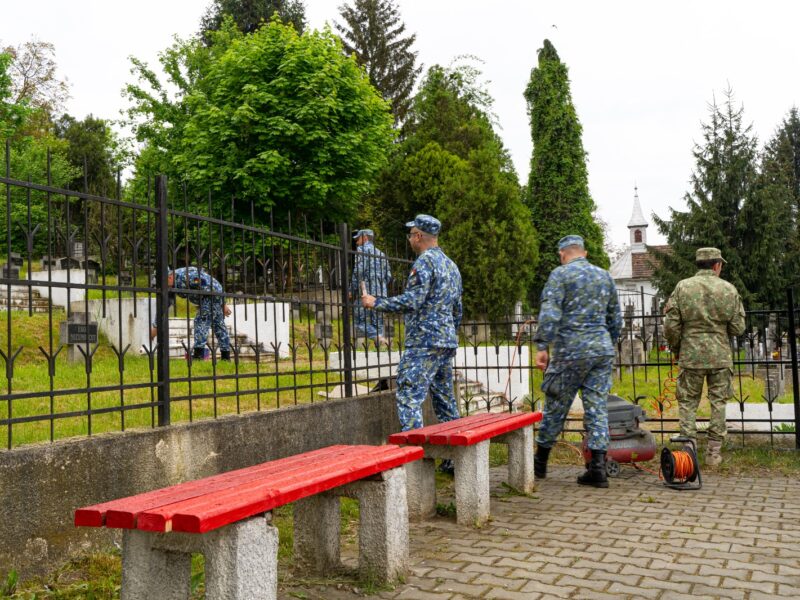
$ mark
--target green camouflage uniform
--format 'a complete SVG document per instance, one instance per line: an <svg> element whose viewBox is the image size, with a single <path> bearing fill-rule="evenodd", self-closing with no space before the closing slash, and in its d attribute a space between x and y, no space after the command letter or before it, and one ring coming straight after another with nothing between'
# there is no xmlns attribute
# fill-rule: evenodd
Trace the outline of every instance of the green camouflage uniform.
<svg viewBox="0 0 800 600"><path fill-rule="evenodd" d="M730 342L730 336L739 336L745 331L745 314L741 299L735 287L728 282L721 279L710 269L702 269L694 276L679 282L667 303L664 333L674 354L679 357L680 372L677 383L677 397L679 405L681 435L696 440L696 413L700 400L704 381L707 381L711 413L708 435L709 440L722 442L726 434L725 405L734 395L732 382L733 366Z"/></svg>

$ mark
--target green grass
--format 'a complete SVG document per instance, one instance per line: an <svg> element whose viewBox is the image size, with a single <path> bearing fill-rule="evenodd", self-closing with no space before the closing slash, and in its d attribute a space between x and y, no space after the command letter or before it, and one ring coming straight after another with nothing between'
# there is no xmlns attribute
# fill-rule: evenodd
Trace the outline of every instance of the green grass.
<svg viewBox="0 0 800 600"><path fill-rule="evenodd" d="M40 421L12 424L12 446L16 446L87 434L152 427L156 419L156 408L148 407L109 413L59 418L51 425L47 415L142 404L157 401L157 393L152 383L156 376L147 356L130 351L124 356L122 377L125 385L142 384L143 388L85 393L86 387L119 386L121 377L119 360L106 340L102 338L91 362L91 373L87 374L85 362L68 363L65 348L55 359L55 376L49 377L46 359L38 348L51 349L49 331L54 352L59 346L58 324L64 317L64 312L55 312L50 320L47 314L14 314L12 321L11 354L22 348L14 363L11 393L36 393L37 397L0 401L0 414L4 418L43 417ZM238 367L232 362L193 361L191 365L183 360L170 360L171 421L176 423L324 400L319 394L330 390L341 381L340 374L321 372L326 368L323 351L317 347L310 353L305 341L315 342L306 327L298 327L294 336L297 350L293 358L277 359L271 355L263 356L260 366L241 360ZM0 312L0 349L8 355L7 318L7 313ZM0 444L7 445L8 426L0 426ZM50 390L76 392L49 397Z"/></svg>

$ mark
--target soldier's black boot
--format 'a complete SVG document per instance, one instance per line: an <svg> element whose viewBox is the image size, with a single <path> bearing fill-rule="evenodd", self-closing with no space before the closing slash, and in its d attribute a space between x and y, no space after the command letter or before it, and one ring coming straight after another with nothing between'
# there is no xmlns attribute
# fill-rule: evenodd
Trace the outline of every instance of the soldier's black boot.
<svg viewBox="0 0 800 600"><path fill-rule="evenodd" d="M221 360L226 361L230 361L231 355L231 351L229 350L221 350L220 352L220 356Z"/></svg>
<svg viewBox="0 0 800 600"><path fill-rule="evenodd" d="M537 445L536 452L534 458L534 473L536 479L542 479L546 478L548 457L551 451L551 447L544 447L540 445Z"/></svg>
<svg viewBox="0 0 800 600"><path fill-rule="evenodd" d="M608 488L609 486L607 478L605 461L606 457L606 451L596 450L591 450L591 461L585 473L577 478L577 482L582 485L588 485L599 488Z"/></svg>
<svg viewBox="0 0 800 600"><path fill-rule="evenodd" d="M204 358L204 348L200 347L195 347L193 351L192 359L196 359L203 360Z"/></svg>

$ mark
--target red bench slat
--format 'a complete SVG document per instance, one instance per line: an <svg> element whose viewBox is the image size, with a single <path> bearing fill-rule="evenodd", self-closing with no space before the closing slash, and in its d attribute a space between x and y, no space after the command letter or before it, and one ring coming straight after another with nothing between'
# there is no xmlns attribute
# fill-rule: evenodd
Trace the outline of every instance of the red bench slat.
<svg viewBox="0 0 800 600"><path fill-rule="evenodd" d="M172 521L172 530L198 533L202 533L277 507L392 468L423 457L423 449L418 447L396 448L411 452L401 454L391 453L375 463L336 469L327 475L310 482L298 479L274 495L261 492L255 490L247 495L243 494L236 498L236 504L232 505L228 502L220 502L204 511L191 514L180 513L175 515Z"/></svg>
<svg viewBox="0 0 800 600"><path fill-rule="evenodd" d="M196 494L184 499L177 499L170 503L165 502L140 513L137 522L136 528L149 531L169 531L171 526L170 522L172 518L181 507L191 508L215 503L216 499L226 497L230 493L235 499L237 495L252 488L276 488L298 479L303 480L324 475L330 472L331 464L342 463L348 464L355 460L363 459L363 453L357 452L349 452L344 454L333 456L321 456L309 463L291 466L273 471L265 477L248 478L234 486L216 490L214 494Z"/></svg>
<svg viewBox="0 0 800 600"><path fill-rule="evenodd" d="M480 423L491 422L497 418L497 414L487 413L480 413L463 418L435 425L420 429L409 431L409 443L413 444L428 443L431 436L441 434L447 432L460 430L466 427L471 427L476 426ZM421 429L427 429L424 433Z"/></svg>
<svg viewBox="0 0 800 600"><path fill-rule="evenodd" d="M388 437L388 442L392 444L417 444L426 443L430 435L442 432L448 430L461 428L471 423L480 422L492 419L495 415L491 413L480 413L450 421L420 428L392 434Z"/></svg>
<svg viewBox="0 0 800 600"><path fill-rule="evenodd" d="M508 414L506 418L486 424L481 424L476 427L452 433L439 434L431 436L429 440L430 444L462 446L472 445L499 435L527 426L542 420L542 412L525 413Z"/></svg>
<svg viewBox="0 0 800 600"><path fill-rule="evenodd" d="M400 444L422 444L427 443L439 445L471 445L498 435L541 421L542 415L540 411L531 413L485 413L470 416L443 423L389 435L389 443Z"/></svg>
<svg viewBox="0 0 800 600"><path fill-rule="evenodd" d="M229 472L160 489L79 509L75 513L75 526L82 526L128 528L136 528L136 516L143 511L201 495L210 491L220 490L256 477L265 476L296 465L315 464L326 454L344 455L351 452L354 447L342 445L329 447Z"/></svg>
<svg viewBox="0 0 800 600"><path fill-rule="evenodd" d="M88 521L92 527L103 518L107 527L124 526L151 531L165 531L176 530L202 533L305 497L423 458L422 448L389 446L334 446L191 482L80 509L75 513L76 526ZM180 510L180 519L172 521Z"/></svg>

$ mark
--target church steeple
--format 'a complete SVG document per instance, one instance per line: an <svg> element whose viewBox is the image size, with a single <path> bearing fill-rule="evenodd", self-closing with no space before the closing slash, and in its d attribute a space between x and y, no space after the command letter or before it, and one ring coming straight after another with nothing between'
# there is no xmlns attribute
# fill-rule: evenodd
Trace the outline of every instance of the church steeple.
<svg viewBox="0 0 800 600"><path fill-rule="evenodd" d="M633 253L646 252L647 232L648 223L644 216L642 211L638 194L638 187L635 186L634 202L632 215L628 225L630 233L630 240L631 250Z"/></svg>

